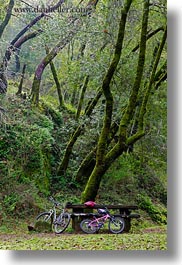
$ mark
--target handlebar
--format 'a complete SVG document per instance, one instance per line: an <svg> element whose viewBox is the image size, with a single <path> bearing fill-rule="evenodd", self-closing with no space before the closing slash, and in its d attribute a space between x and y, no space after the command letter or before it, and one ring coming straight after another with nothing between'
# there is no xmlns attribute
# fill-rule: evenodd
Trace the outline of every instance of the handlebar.
<svg viewBox="0 0 182 265"><path fill-rule="evenodd" d="M60 206L61 204L61 203L57 201L51 196L49 198L50 203L51 202L56 206Z"/></svg>

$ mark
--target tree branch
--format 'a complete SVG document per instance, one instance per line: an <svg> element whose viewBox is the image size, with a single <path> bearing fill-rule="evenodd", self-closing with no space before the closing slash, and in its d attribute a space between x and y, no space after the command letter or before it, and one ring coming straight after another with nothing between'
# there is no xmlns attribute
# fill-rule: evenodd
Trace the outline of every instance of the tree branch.
<svg viewBox="0 0 182 265"><path fill-rule="evenodd" d="M150 96L150 92L155 79L155 74L159 63L164 46L166 41L167 35L167 27L166 27L163 35L162 40L159 47L156 57L151 74L148 86L145 93L142 104L140 111L139 118L139 132L143 131L143 126L144 126L143 122L146 111L147 104L149 96Z"/></svg>
<svg viewBox="0 0 182 265"><path fill-rule="evenodd" d="M7 26L11 17L13 8L14 6L14 0L10 0L8 5L6 15L3 22L1 23L0 28L0 38L1 38L6 26Z"/></svg>
<svg viewBox="0 0 182 265"><path fill-rule="evenodd" d="M147 35L147 40L148 40L156 34L161 31L164 31L164 27L160 27L150 33L148 34ZM133 47L132 52L135 52L137 49L138 51L138 49L140 45L138 44L134 49Z"/></svg>

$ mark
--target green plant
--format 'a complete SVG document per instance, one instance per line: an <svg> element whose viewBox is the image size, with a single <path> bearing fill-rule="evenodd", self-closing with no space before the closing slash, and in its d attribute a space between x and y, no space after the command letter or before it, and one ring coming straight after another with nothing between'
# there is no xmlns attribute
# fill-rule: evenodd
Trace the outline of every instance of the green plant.
<svg viewBox="0 0 182 265"><path fill-rule="evenodd" d="M138 204L141 209L146 211L148 213L152 220L160 224L167 224L167 211L163 206L163 208L153 204L151 200L147 195L143 194L139 194L137 200L138 198Z"/></svg>

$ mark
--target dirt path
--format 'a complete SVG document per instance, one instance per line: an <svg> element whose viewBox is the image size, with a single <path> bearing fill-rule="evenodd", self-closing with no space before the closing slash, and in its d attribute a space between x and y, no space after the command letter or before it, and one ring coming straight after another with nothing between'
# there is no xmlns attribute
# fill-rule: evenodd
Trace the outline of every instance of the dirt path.
<svg viewBox="0 0 182 265"><path fill-rule="evenodd" d="M0 240L5 241L7 240L8 241L11 239L21 238L24 239L29 239L33 237L44 238L51 238L60 237L61 235L68 236L73 236L77 235L82 236L87 236L87 234L80 232L82 233L76 233L72 232L68 233L69 232L63 232L63 233L58 235L53 232L47 233L39 233L35 232L29 233L31 232L21 233L19 232L15 234L14 233L8 234L0 234ZM141 231L135 234L148 234L152 233L162 234L166 234L166 229L162 227L152 227L150 228L146 228ZM106 231L102 231L102 230L97 234L101 235L106 234L111 234ZM125 234L129 234L131 233L127 233ZM131 235L133 234L132 232Z"/></svg>

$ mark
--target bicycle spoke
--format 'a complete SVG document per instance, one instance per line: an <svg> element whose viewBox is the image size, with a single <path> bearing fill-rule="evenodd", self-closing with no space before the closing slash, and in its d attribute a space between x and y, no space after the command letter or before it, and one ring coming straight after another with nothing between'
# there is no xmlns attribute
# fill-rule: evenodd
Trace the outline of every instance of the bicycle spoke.
<svg viewBox="0 0 182 265"><path fill-rule="evenodd" d="M55 222L54 227L54 229L55 233L59 234L63 232L68 226L70 222L71 218L70 214L68 213L64 213L60 214L60 215Z"/></svg>
<svg viewBox="0 0 182 265"><path fill-rule="evenodd" d="M80 227L82 231L88 234L90 234L94 233L98 230L98 226L97 222L94 222L90 219L85 219L80 223Z"/></svg>
<svg viewBox="0 0 182 265"><path fill-rule="evenodd" d="M123 218L119 217L115 217L109 221L109 231L116 234L123 232L125 227L125 222Z"/></svg>

